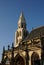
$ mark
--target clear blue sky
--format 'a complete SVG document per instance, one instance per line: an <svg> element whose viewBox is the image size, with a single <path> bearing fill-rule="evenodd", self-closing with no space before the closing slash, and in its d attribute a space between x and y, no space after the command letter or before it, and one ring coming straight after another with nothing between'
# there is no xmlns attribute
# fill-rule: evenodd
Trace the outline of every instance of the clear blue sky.
<svg viewBox="0 0 44 65"><path fill-rule="evenodd" d="M8 43L11 47L11 45L14 40L14 32L15 32L17 28L17 24L21 11L25 12L24 13L24 14L26 21L27 25L27 29L30 31L31 31L33 26L33 28L37 27L42 26L44 25L44 0L0 0L0 60L1 58L1 57L3 46L5 46L7 50Z"/></svg>

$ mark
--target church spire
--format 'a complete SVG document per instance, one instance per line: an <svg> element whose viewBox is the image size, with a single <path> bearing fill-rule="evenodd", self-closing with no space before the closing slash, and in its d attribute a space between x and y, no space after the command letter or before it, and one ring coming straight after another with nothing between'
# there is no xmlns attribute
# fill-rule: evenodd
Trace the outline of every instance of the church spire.
<svg viewBox="0 0 44 65"><path fill-rule="evenodd" d="M21 12L18 22L18 28L20 28L24 26L26 27L26 22L24 17L23 12Z"/></svg>
<svg viewBox="0 0 44 65"><path fill-rule="evenodd" d="M21 12L20 16L21 17L19 18L24 17L23 12Z"/></svg>
<svg viewBox="0 0 44 65"><path fill-rule="evenodd" d="M21 12L20 17L21 21L22 19L25 20L23 12ZM26 22L25 21L25 23L26 23Z"/></svg>

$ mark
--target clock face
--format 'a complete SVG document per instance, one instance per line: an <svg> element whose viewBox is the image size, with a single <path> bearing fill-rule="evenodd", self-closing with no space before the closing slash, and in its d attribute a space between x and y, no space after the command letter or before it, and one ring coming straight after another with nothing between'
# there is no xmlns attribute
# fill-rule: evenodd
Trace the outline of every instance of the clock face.
<svg viewBox="0 0 44 65"><path fill-rule="evenodd" d="M15 65L25 65L24 60L20 55L16 60L15 58L16 62L15 60Z"/></svg>

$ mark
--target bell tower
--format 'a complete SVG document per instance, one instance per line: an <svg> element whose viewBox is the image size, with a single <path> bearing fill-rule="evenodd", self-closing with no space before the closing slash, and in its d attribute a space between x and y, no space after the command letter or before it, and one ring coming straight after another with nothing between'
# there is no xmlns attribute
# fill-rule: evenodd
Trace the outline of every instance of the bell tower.
<svg viewBox="0 0 44 65"><path fill-rule="evenodd" d="M15 33L15 43L14 41L15 46L18 46L20 42L26 38L28 34L28 31L26 29L26 21L24 17L23 13L22 11L18 21L18 28L16 32Z"/></svg>

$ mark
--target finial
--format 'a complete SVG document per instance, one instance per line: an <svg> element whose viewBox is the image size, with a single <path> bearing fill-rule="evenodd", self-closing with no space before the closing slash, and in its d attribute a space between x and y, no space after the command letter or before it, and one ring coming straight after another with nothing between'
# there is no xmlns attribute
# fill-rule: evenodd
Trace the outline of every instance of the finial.
<svg viewBox="0 0 44 65"><path fill-rule="evenodd" d="M5 46L3 46L3 52L5 52Z"/></svg>
<svg viewBox="0 0 44 65"><path fill-rule="evenodd" d="M14 43L12 41L12 49L14 47Z"/></svg>
<svg viewBox="0 0 44 65"><path fill-rule="evenodd" d="M23 12L21 12L18 22L18 24L24 23L23 24L25 23L26 24L25 18L23 14Z"/></svg>
<svg viewBox="0 0 44 65"><path fill-rule="evenodd" d="M9 51L10 47L8 44L8 49Z"/></svg>
<svg viewBox="0 0 44 65"><path fill-rule="evenodd" d="M23 12L22 10L20 17L24 17Z"/></svg>
<svg viewBox="0 0 44 65"><path fill-rule="evenodd" d="M32 31L34 29L32 26Z"/></svg>

